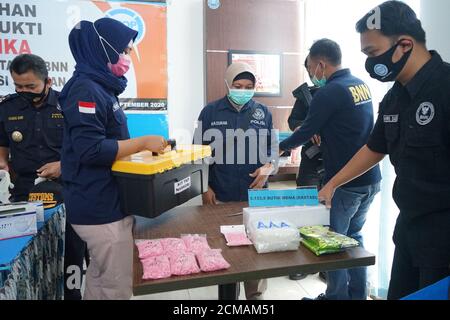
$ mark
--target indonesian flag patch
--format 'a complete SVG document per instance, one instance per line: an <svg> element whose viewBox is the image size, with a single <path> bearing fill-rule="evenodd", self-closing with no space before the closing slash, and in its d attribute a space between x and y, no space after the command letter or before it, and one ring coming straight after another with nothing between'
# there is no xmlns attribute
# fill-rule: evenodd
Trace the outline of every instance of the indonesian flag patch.
<svg viewBox="0 0 450 320"><path fill-rule="evenodd" d="M91 114L95 114L96 103L92 102L86 102L80 101L78 102L79 112L82 113Z"/></svg>

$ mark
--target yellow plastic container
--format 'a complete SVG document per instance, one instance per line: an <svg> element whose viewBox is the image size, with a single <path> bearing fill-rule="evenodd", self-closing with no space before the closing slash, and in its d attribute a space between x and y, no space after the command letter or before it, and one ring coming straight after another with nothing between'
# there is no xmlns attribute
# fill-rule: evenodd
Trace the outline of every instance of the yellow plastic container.
<svg viewBox="0 0 450 320"><path fill-rule="evenodd" d="M115 172L144 175L151 175L164 172L180 166L186 164L200 160L211 156L211 149L209 146L197 145L182 145L175 150L159 155L155 156L149 151L141 152L128 157L126 157L117 161L113 164L112 169Z"/></svg>
<svg viewBox="0 0 450 320"><path fill-rule="evenodd" d="M117 161L112 166L113 175L115 176L119 186L121 208L124 213L153 218L207 191L208 185L208 170L209 166L204 160L212 155L210 146L188 145L181 145L175 150L155 156L149 151L141 152Z"/></svg>

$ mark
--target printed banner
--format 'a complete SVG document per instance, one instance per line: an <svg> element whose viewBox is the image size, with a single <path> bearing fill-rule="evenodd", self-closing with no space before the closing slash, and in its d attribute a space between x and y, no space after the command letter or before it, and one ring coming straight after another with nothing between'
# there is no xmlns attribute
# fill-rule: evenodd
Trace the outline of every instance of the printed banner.
<svg viewBox="0 0 450 320"><path fill-rule="evenodd" d="M46 61L50 76L53 80L53 88L60 91L64 85L71 77L75 64L68 43L68 36L72 28L81 20L94 21L105 16L113 18L120 21L139 32L132 55L132 66L126 76L128 80L128 86L125 92L120 96L122 106L125 110L146 111L161 113L167 110L167 23L167 10L165 2L133 2L82 0L0 0L0 97L14 92L14 84L9 72L9 65L16 55L27 53L32 53L40 56Z"/></svg>

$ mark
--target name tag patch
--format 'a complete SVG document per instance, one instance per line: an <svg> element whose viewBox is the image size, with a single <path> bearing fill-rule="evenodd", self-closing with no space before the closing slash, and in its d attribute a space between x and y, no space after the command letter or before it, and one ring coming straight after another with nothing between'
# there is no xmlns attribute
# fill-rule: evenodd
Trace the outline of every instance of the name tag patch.
<svg viewBox="0 0 450 320"><path fill-rule="evenodd" d="M10 116L9 118L8 116L8 121L17 121L24 120L24 116Z"/></svg>
<svg viewBox="0 0 450 320"><path fill-rule="evenodd" d="M398 123L399 117L399 115L384 115L384 123Z"/></svg>
<svg viewBox="0 0 450 320"><path fill-rule="evenodd" d="M60 113L52 113L51 118L54 119L63 119L63 115Z"/></svg>
<svg viewBox="0 0 450 320"><path fill-rule="evenodd" d="M213 121L211 124L211 126L227 126L228 124L228 122L226 121Z"/></svg>

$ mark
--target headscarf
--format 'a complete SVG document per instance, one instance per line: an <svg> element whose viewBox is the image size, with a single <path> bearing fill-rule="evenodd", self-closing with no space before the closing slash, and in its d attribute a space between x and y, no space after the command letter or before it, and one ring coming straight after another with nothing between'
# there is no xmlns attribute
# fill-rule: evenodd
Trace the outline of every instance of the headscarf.
<svg viewBox="0 0 450 320"><path fill-rule="evenodd" d="M240 62L235 62L230 65L227 69L225 75L225 81L227 85L228 83L227 89L228 93L232 86L233 82L239 80L243 79L247 79L252 81L255 86L256 84L256 77L254 72L250 65L246 63ZM243 105L239 105L234 102L228 97L227 97L232 106L239 112L243 107Z"/></svg>
<svg viewBox="0 0 450 320"><path fill-rule="evenodd" d="M99 83L104 87L117 95L121 94L125 89L127 85L127 79L124 77L116 77L110 70L107 65L109 61L105 52L105 48L112 64L117 63L120 56L103 40L104 50L99 35L105 39L116 51L120 53L124 51L130 42L135 39L138 33L134 30L126 26L122 23L116 20L109 18L101 18L93 23L88 21L82 21L73 28L69 35L69 43L72 54L76 62L75 71L72 77L64 87L61 93L60 100L64 98L77 78L81 76L85 76L90 79Z"/></svg>
<svg viewBox="0 0 450 320"><path fill-rule="evenodd" d="M256 80L255 73L251 67L247 63L239 62L235 62L230 65L227 69L225 75L225 81L229 84L227 85L231 88L234 81L239 80L238 77L245 73L249 74L253 77L245 77L248 75L244 75L239 79L246 79L251 80L256 86Z"/></svg>

